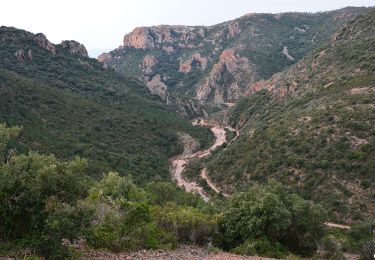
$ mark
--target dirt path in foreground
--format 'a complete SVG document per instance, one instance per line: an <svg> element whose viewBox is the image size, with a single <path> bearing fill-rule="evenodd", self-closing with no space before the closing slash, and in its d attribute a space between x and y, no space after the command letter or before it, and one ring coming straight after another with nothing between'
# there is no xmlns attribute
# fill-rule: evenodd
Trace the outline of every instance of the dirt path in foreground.
<svg viewBox="0 0 375 260"><path fill-rule="evenodd" d="M159 250L144 250L136 252L130 252L120 253L116 254L107 252L91 250L82 250L84 254L84 259L96 259L101 260L110 259L114 259L118 260L127 259L131 260L135 259L146 260L152 259L157 260L173 260L177 259L192 260L253 260L266 260L272 258L265 258L254 256L243 256L222 252L212 253L206 248L194 246L182 246L174 250L169 251Z"/></svg>

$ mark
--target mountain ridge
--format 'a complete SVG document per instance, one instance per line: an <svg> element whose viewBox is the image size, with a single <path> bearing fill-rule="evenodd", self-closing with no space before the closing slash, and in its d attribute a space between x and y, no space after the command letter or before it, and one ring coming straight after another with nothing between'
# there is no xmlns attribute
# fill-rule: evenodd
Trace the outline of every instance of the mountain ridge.
<svg viewBox="0 0 375 260"><path fill-rule="evenodd" d="M123 74L135 76L144 81L151 91L166 101L166 96L176 96L183 100L194 100L195 104L220 106L237 101L250 84L261 79L266 79L288 67L299 60L306 54L325 41L344 24L368 9L349 7L338 10L312 14L307 13L253 14L210 26L183 26L163 25L147 27L138 27L124 36L124 44L117 49L99 56L99 60ZM222 60L220 56L227 56L228 52L233 52L231 59ZM155 61L150 69L145 59L151 58ZM252 67L251 73L240 67ZM228 65L233 68L228 70ZM225 66L219 65L225 63Z"/></svg>

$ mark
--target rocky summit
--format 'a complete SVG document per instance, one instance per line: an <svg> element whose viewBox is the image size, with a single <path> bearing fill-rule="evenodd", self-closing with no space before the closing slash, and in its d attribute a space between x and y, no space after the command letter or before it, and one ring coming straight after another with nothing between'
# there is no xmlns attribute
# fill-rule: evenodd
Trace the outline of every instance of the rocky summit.
<svg viewBox="0 0 375 260"><path fill-rule="evenodd" d="M69 41L65 40L66 41L62 41L61 44L62 47L68 49L70 53L75 54L77 54L84 57L88 57L88 53L84 45L72 40Z"/></svg>

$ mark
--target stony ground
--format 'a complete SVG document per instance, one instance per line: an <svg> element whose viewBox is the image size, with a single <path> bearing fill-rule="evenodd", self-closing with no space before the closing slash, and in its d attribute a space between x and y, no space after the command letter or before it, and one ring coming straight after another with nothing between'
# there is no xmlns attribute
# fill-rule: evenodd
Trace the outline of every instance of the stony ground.
<svg viewBox="0 0 375 260"><path fill-rule="evenodd" d="M152 250L144 250L136 252L119 253L117 254L91 250L84 250L83 253L85 259L97 259L101 260L108 259L130 259L151 260L155 259L166 260L185 259L200 260L241 260L245 259L256 260L265 260L271 258L264 258L252 256L241 256L228 253L220 252L209 252L209 250L205 248L200 247L188 246L184 246L172 251Z"/></svg>

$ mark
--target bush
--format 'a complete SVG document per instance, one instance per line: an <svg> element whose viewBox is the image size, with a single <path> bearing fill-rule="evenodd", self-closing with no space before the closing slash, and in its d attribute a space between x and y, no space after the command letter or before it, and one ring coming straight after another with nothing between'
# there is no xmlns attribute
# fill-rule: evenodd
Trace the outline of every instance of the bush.
<svg viewBox="0 0 375 260"><path fill-rule="evenodd" d="M311 255L315 252L319 240L324 234L324 222L326 218L326 214L322 207L293 194L288 193L281 185L270 180L267 185L263 186L256 185L252 187L246 192L237 194L232 197L224 208L224 213L223 217L219 223L219 229L223 234L223 241L219 241L225 249L238 248L243 249L242 244L248 249L248 241L252 242L260 240L269 242L274 245L280 244L282 247L294 252L305 255ZM263 255L267 250L257 252ZM254 250L258 247L250 247Z"/></svg>
<svg viewBox="0 0 375 260"><path fill-rule="evenodd" d="M265 256L275 258L284 258L287 254L287 249L281 244L277 242L271 243L270 241L262 239L258 239L260 240L249 240L237 247L230 251L236 254L247 255L254 255Z"/></svg>
<svg viewBox="0 0 375 260"><path fill-rule="evenodd" d="M146 186L147 196L150 203L154 205L158 205L162 206L168 203L172 202L179 205L183 205L195 207L203 203L200 197L195 194L189 193L186 192L172 183L166 182L151 182Z"/></svg>
<svg viewBox="0 0 375 260"><path fill-rule="evenodd" d="M69 162L61 162L52 156L45 156L32 152L27 155L14 156L10 161L1 168L0 181L0 200L2 201L0 211L0 225L1 235L7 238L15 238L31 231L39 231L43 229L44 221L47 217L48 213L48 202L52 200L73 205L78 199L83 198L87 195L88 183L85 177L85 171L87 167L87 161L79 158Z"/></svg>
<svg viewBox="0 0 375 260"><path fill-rule="evenodd" d="M189 243L198 244L202 245L208 242L213 236L216 232L216 219L209 215L201 213L198 209L190 207L184 207L171 204L162 207L154 207L153 212L153 216L154 220L159 228L168 232L174 235L177 242L182 243Z"/></svg>
<svg viewBox="0 0 375 260"><path fill-rule="evenodd" d="M362 253L359 255L361 255L360 259L366 260L370 260L374 259L375 251L375 239L374 239L370 241L368 241L363 243L360 253Z"/></svg>
<svg viewBox="0 0 375 260"><path fill-rule="evenodd" d="M144 190L138 187L134 184L131 176L124 177L120 176L117 172L110 172L107 174L103 175L102 180L98 182L91 188L90 193L90 197L93 199L105 198L109 198L115 200L121 198L123 198L127 200L132 201L144 202L146 199L146 194Z"/></svg>
<svg viewBox="0 0 375 260"><path fill-rule="evenodd" d="M326 237L320 242L319 251L319 255L324 259L345 259L342 249L342 245L332 237Z"/></svg>

